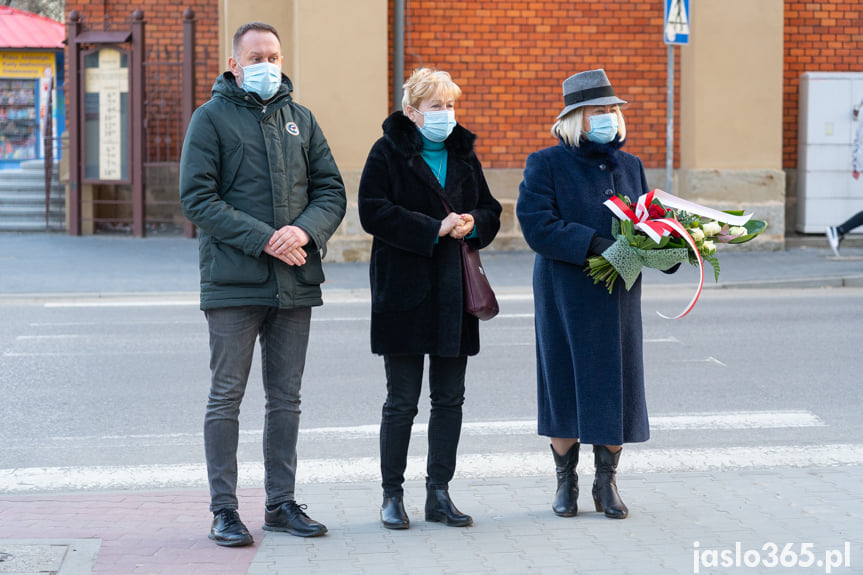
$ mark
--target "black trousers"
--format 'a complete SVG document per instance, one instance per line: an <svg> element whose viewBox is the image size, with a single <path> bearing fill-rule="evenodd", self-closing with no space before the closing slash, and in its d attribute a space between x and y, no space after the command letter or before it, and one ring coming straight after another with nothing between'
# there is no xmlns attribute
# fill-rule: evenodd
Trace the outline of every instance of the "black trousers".
<svg viewBox="0 0 863 575"><path fill-rule="evenodd" d="M383 406L380 433L382 487L385 496L402 495L404 478L413 421L418 411L418 403L422 386L424 355L386 355L384 359L387 382L387 397ZM455 473L456 456L461 429L465 387L466 356L456 357L429 356L429 382L431 405L428 429L427 485L446 488Z"/></svg>

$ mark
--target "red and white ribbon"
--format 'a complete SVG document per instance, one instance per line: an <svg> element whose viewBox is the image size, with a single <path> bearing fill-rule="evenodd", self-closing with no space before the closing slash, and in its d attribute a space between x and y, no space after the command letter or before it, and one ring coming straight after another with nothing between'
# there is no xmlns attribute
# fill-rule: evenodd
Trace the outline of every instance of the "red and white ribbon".
<svg viewBox="0 0 863 575"><path fill-rule="evenodd" d="M658 315L666 319L679 319L685 316L693 309L701 294L703 287L704 276L703 261L695 242L680 222L672 218L664 218L650 219L648 207L656 198L665 206L683 210L714 219L714 213L722 218L718 221L735 225L741 225L750 219L751 214L744 216L734 216L686 201L659 190L653 190L639 197L634 210L619 197L615 196L603 203L620 219L633 222L636 229L641 230L657 243L665 236L669 235L682 237L691 248L697 259L699 274L699 280L696 292L686 308L677 316L669 317L657 311Z"/></svg>
<svg viewBox="0 0 863 575"><path fill-rule="evenodd" d="M698 204L678 197L658 189L656 189L651 192L654 198L660 201L663 206L674 209L681 210L733 226L742 226L751 219L752 213L739 216L733 215Z"/></svg>
<svg viewBox="0 0 863 575"><path fill-rule="evenodd" d="M635 228L641 230L658 244L663 236L675 235L676 228L669 224L669 220L664 218L650 219L648 206L653 202L657 189L639 197L634 210L619 197L615 196L603 203L620 219L633 222Z"/></svg>
<svg viewBox="0 0 863 575"><path fill-rule="evenodd" d="M701 294L703 288L704 274L703 261L697 246L691 236L682 225L677 220L669 219L662 220L669 223L678 231L680 236L687 242L696 256L698 265L699 279L697 289L692 299L683 311L675 317L670 317L665 315L658 311L656 313L661 317L667 319L679 319L685 316L693 309Z"/></svg>

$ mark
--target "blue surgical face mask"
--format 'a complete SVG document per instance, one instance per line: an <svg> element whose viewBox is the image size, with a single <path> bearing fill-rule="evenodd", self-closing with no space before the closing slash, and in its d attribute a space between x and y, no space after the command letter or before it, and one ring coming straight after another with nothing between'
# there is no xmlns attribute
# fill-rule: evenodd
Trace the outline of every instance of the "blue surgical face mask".
<svg viewBox="0 0 863 575"><path fill-rule="evenodd" d="M589 118L591 127L590 131L585 135L589 140L598 143L603 144L611 142L619 132L617 113L608 113L606 114L594 115Z"/></svg>
<svg viewBox="0 0 863 575"><path fill-rule="evenodd" d="M261 97L262 100L268 100L276 94L281 83L281 69L278 65L266 62L250 65L242 68L244 77L242 88L247 92L254 93Z"/></svg>
<svg viewBox="0 0 863 575"><path fill-rule="evenodd" d="M424 113L414 109L424 117L424 122L423 126L419 128L421 134L431 141L436 142L443 142L451 133L456 125L455 112L451 110L429 111Z"/></svg>

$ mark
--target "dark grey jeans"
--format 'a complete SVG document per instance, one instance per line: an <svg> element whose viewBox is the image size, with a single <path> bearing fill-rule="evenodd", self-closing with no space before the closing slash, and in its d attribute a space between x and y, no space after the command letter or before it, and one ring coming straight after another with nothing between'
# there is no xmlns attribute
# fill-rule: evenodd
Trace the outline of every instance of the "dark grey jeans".
<svg viewBox="0 0 863 575"><path fill-rule="evenodd" d="M260 340L263 385L266 399L263 441L266 505L275 505L294 499L296 464L296 450L300 413L300 390L308 344L311 308L285 309L263 306L241 306L204 311L209 325L211 384L204 424L204 442L211 498L210 511L215 511L226 508L237 509L237 454L239 434L238 418L252 362L255 340Z"/></svg>

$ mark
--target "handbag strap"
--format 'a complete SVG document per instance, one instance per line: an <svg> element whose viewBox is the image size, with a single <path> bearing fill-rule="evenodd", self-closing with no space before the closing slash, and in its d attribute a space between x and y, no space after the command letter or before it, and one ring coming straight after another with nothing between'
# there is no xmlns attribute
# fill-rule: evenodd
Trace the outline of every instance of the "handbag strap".
<svg viewBox="0 0 863 575"><path fill-rule="evenodd" d="M450 207L443 194L436 190L435 189L435 193L445 209L447 214L452 213L453 210Z"/></svg>

